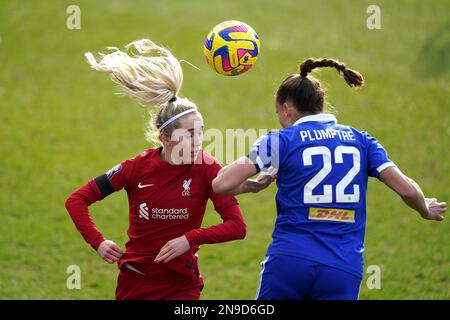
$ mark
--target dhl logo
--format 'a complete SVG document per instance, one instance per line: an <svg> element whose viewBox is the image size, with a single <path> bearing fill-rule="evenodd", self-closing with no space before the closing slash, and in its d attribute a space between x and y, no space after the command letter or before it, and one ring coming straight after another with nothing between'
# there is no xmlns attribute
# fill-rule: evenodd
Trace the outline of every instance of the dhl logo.
<svg viewBox="0 0 450 320"><path fill-rule="evenodd" d="M353 223L355 222L355 210L348 210L328 208L319 208L311 207L309 211L309 220L322 220L335 221Z"/></svg>

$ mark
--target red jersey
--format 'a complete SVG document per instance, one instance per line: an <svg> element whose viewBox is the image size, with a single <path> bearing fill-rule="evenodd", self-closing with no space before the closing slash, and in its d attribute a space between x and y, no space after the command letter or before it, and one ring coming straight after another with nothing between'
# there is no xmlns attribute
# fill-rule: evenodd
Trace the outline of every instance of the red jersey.
<svg viewBox="0 0 450 320"><path fill-rule="evenodd" d="M148 274L162 266L184 273L190 274L195 268L197 259L194 255L201 244L222 242L245 238L246 228L237 200L234 196L220 195L213 193L211 184L221 167L220 163L212 156L202 151L198 156L203 158L200 164L171 165L160 158L161 148L152 148L137 156L122 162L103 175L91 180L72 194L66 201L66 207L78 230L89 244L95 249L106 239L95 226L89 214L88 206L114 192L124 188L127 192L129 204L129 227L128 232L129 240L126 244L125 252L119 261L119 268L126 262L130 262ZM161 248L170 240L185 235L192 248L185 254L165 264L154 264L153 261ZM223 223L205 228L200 228L206 208L208 199L212 200L215 209L221 216Z"/></svg>

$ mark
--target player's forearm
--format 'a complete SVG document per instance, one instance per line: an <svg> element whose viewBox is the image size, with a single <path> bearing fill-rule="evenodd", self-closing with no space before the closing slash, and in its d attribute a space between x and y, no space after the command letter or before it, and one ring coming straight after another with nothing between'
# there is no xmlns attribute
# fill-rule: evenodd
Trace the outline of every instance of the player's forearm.
<svg viewBox="0 0 450 320"><path fill-rule="evenodd" d="M212 183L213 191L218 194L225 194L232 195L239 194L240 189L240 185L242 182L240 178L233 175L228 169L228 172L223 169L219 172L218 176L214 179Z"/></svg>
<svg viewBox="0 0 450 320"><path fill-rule="evenodd" d="M186 237L191 246L198 245L220 243L234 240L243 239L245 238L247 228L241 212L238 205L222 210L220 214L224 222L214 226L203 228L194 229L186 233Z"/></svg>
<svg viewBox="0 0 450 320"><path fill-rule="evenodd" d="M237 195L245 193L254 192L256 192L256 190L250 179L248 179L246 180L237 186L232 189L228 190L227 190L221 194L233 195Z"/></svg>
<svg viewBox="0 0 450 320"><path fill-rule="evenodd" d="M255 165L251 163L247 157L242 157L237 160L223 168L219 172L216 178L213 180L212 185L213 191L218 194L222 194L235 195L252 191L248 183L248 178L249 178L256 174L256 169Z"/></svg>
<svg viewBox="0 0 450 320"><path fill-rule="evenodd" d="M224 222L221 224L205 228L201 228L192 230L186 233L186 237L191 246L195 246L206 244L213 244L225 242L235 240L244 239L246 235L246 224L240 221L234 221L230 220Z"/></svg>
<svg viewBox="0 0 450 320"><path fill-rule="evenodd" d="M410 185L410 190L401 194L400 195L402 199L407 205L421 214L421 216L426 216L428 212L428 210L426 204L424 195L419 185L413 180L407 177L405 177Z"/></svg>
<svg viewBox="0 0 450 320"><path fill-rule="evenodd" d="M422 191L416 182L405 175L396 167L390 167L383 170L380 174L380 180L382 181L399 195L408 206L417 211L423 216L426 216L428 211L423 193Z"/></svg>
<svg viewBox="0 0 450 320"><path fill-rule="evenodd" d="M88 244L89 243L96 251L100 243L105 239L98 229L95 226L90 216L87 206L80 204L77 199L69 197L66 203L66 208L69 214L77 229Z"/></svg>
<svg viewBox="0 0 450 320"><path fill-rule="evenodd" d="M88 183L77 190L66 199L65 206L71 218L77 229L88 244L89 243L96 251L98 247L105 239L101 233L96 227L91 217L88 209L89 205L96 201L96 196L90 188Z"/></svg>

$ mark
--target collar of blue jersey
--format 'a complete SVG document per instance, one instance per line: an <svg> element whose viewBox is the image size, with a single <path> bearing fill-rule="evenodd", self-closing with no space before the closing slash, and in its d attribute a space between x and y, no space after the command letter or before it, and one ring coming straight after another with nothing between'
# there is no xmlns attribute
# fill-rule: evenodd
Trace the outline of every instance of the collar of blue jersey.
<svg viewBox="0 0 450 320"><path fill-rule="evenodd" d="M322 123L331 122L337 122L337 119L331 114L322 114L324 113L321 114L311 115L303 117L302 117L296 121L293 125L293 126L297 125L301 123L308 122L324 122Z"/></svg>

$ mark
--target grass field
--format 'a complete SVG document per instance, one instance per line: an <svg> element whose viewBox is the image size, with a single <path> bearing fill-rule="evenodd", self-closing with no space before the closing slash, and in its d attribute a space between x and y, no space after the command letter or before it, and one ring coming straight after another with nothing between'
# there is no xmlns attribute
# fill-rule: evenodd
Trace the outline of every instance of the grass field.
<svg viewBox="0 0 450 320"><path fill-rule="evenodd" d="M278 128L273 102L273 93L286 75L296 72L297 62L309 56L338 58L365 76L367 86L358 91L350 90L334 71L321 71L318 76L328 88L329 102L337 109L339 121L367 131L378 138L401 169L420 183L425 193L449 201L450 89L450 4L447 0L417 1L375 1L381 9L381 30L370 30L366 27L367 7L375 2L362 0L340 1L181 1L61 1L57 0L31 1L0 0L0 299L114 299L117 268L103 262L78 234L64 207L64 200L75 188L110 168L120 161L136 155L149 146L144 139L147 112L130 98L114 95L116 88L107 76L90 70L83 56L85 51L98 51L107 46L121 46L135 39L146 37L166 46L178 57L198 66L199 70L183 64L185 78L182 94L194 100L203 114L207 128ZM381 290L369 290L363 281L360 299L450 299L450 273L449 224L422 220L379 182L371 181L369 186L365 265L379 265L382 271ZM202 299L253 299L257 288L261 260L270 241L276 213L274 199L276 190L274 186L260 194L239 196L248 226L248 235L244 241L201 247L200 266L206 283ZM254 69L239 77L230 78L214 74L205 63L202 54L203 39L212 26L227 19L242 20L254 27L261 39L261 55ZM120 192L91 207L91 215L105 236L124 247L128 222L126 192ZM81 30L66 29L66 7L76 3L81 9ZM66 289L67 270L68 265L79 265L82 273L81 290ZM219 223L218 216L210 206L203 225Z"/></svg>

